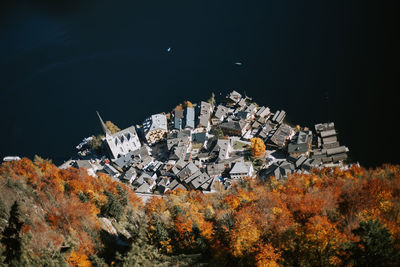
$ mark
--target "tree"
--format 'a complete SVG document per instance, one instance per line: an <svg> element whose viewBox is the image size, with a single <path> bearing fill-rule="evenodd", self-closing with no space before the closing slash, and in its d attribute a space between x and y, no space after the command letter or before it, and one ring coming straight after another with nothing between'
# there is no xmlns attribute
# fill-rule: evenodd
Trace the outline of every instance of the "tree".
<svg viewBox="0 0 400 267"><path fill-rule="evenodd" d="M103 148L102 144L103 144L102 140L104 137L104 135L100 135L94 136L93 134L92 139L89 143L92 150L99 154L102 153Z"/></svg>
<svg viewBox="0 0 400 267"><path fill-rule="evenodd" d="M185 101L185 106L188 108L193 108L193 104L189 101Z"/></svg>
<svg viewBox="0 0 400 267"><path fill-rule="evenodd" d="M116 196L109 192L105 192L105 193L107 196L107 202L102 208L102 213L106 216L113 217L118 220L120 219L123 214L124 210L123 206L120 202Z"/></svg>
<svg viewBox="0 0 400 267"><path fill-rule="evenodd" d="M211 97L206 101L213 106L215 106L215 95L213 91L211 94Z"/></svg>
<svg viewBox="0 0 400 267"><path fill-rule="evenodd" d="M357 242L353 242L350 247L352 254L351 260L354 265L352 266L398 266L399 262L399 252L395 248L393 239L389 231L377 220L361 221L359 228L352 231L361 239Z"/></svg>
<svg viewBox="0 0 400 267"><path fill-rule="evenodd" d="M120 128L110 121L106 121L106 123L105 123L108 129L110 130L111 134L117 133L117 132L121 131Z"/></svg>
<svg viewBox="0 0 400 267"><path fill-rule="evenodd" d="M19 262L21 257L22 249L22 240L20 235L21 229L24 223L22 222L19 209L19 205L17 201L15 201L11 208L10 213L9 221L8 222L8 226L4 229L3 233L3 237L1 240L5 247L5 255L6 257L5 262L8 263L14 262Z"/></svg>
<svg viewBox="0 0 400 267"><path fill-rule="evenodd" d="M214 135L216 139L220 139L224 137L223 131L219 128L217 128L213 131L213 135Z"/></svg>
<svg viewBox="0 0 400 267"><path fill-rule="evenodd" d="M265 156L264 155L266 148L265 144L264 144L263 140L257 137L255 138L251 138L251 152L254 158Z"/></svg>

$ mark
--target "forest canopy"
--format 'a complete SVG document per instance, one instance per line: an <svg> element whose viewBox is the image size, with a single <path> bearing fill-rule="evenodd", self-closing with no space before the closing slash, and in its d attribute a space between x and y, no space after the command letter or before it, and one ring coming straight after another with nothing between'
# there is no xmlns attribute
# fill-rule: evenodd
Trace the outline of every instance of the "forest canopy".
<svg viewBox="0 0 400 267"><path fill-rule="evenodd" d="M123 266L140 265L167 266L175 265L218 266L399 266L400 232L400 166L385 165L372 171L355 165L346 171L336 168L315 169L308 174L297 173L279 181L272 177L264 182L254 179L245 179L235 184L228 190L221 189L211 194L204 194L198 191L174 191L163 197L154 197L144 204L128 186L113 180L106 175L89 176L85 170L72 168L64 170L59 169L49 161L38 158L33 161L25 158L19 161L3 163L0 167L0 243L0 262L7 266L38 265L102 266L109 265Z"/></svg>

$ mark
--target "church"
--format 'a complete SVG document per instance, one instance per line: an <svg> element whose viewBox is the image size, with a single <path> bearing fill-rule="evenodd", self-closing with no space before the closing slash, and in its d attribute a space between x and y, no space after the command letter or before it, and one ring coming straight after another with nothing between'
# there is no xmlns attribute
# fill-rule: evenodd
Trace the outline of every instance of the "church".
<svg viewBox="0 0 400 267"><path fill-rule="evenodd" d="M141 146L139 139L134 126L129 127L116 133L112 134L103 121L99 113L97 112L102 128L105 134L104 142L106 145L111 158L112 159L116 159L140 148Z"/></svg>

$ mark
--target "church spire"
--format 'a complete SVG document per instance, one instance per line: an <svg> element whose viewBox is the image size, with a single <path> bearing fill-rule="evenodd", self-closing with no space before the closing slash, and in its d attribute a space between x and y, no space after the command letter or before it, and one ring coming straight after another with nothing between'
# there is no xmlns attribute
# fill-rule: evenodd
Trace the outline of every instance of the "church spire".
<svg viewBox="0 0 400 267"><path fill-rule="evenodd" d="M103 130L106 135L111 135L111 132L110 131L105 124L102 119L98 111L96 111L96 112L98 116Z"/></svg>

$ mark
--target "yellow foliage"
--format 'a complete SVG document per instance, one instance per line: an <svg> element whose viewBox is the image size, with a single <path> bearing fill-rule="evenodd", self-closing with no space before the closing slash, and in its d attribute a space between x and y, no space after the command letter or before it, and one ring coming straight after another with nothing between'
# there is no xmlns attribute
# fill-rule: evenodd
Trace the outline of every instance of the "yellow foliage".
<svg viewBox="0 0 400 267"><path fill-rule="evenodd" d="M70 266L79 267L89 267L91 266L91 262L89 260L87 255L83 253L76 251L72 251L74 252L71 252L67 259L67 263L68 262Z"/></svg>
<svg viewBox="0 0 400 267"><path fill-rule="evenodd" d="M263 140L257 137L250 139L251 145L251 152L254 157L260 157L264 156L266 148L266 147Z"/></svg>

